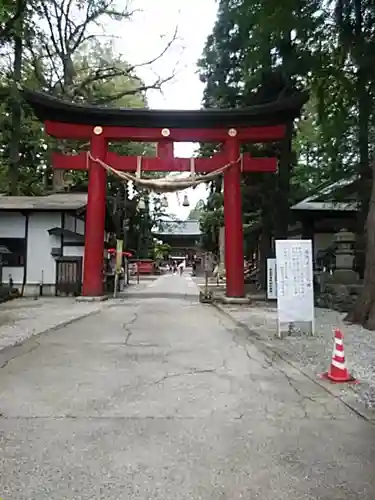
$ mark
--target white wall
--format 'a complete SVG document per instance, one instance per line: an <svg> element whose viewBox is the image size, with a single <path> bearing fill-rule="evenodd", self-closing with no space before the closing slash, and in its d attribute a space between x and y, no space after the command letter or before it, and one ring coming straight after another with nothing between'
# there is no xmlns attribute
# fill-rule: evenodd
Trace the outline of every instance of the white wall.
<svg viewBox="0 0 375 500"><path fill-rule="evenodd" d="M43 280L43 284L55 284L56 276L56 263L55 259L51 254L52 247L61 247L60 237L53 236L49 235L48 230L54 227L61 227L61 212L32 212L29 217L28 249L27 250L27 284L38 284Z"/></svg>
<svg viewBox="0 0 375 500"><path fill-rule="evenodd" d="M85 222L69 214L65 214L64 224L64 228L79 234L84 235L85 226ZM84 245L76 246L64 246L63 251L63 256L76 257L84 257ZM64 243L73 243L76 241L74 238L64 237Z"/></svg>
<svg viewBox="0 0 375 500"><path fill-rule="evenodd" d="M84 231L85 227L84 222L74 216L69 214L65 214L64 223L64 228L71 231L79 234L84 235ZM78 245L76 246L64 246L63 253L64 256L83 257L84 253L84 246ZM73 237L65 237L64 238L64 243L75 243L76 239Z"/></svg>
<svg viewBox="0 0 375 500"><path fill-rule="evenodd" d="M60 237L49 235L48 230L54 227L61 227L61 212L30 212L29 217L27 259L27 270L26 285L39 285L42 279L45 285L54 285L56 278L56 260L51 254L52 247L61 247L61 241ZM25 238L25 216L17 212L0 212L0 237L5 238ZM3 267L3 281L6 282L11 274L14 284L18 285L22 284L23 280L24 267ZM85 222L69 214L65 214L65 228L83 235L85 227ZM64 246L63 251L64 256L84 257L84 245L80 246ZM64 238L64 242L74 241L74 239Z"/></svg>
<svg viewBox="0 0 375 500"><path fill-rule="evenodd" d="M20 213L16 212L0 212L0 238L24 238L25 234L25 216Z"/></svg>
<svg viewBox="0 0 375 500"><path fill-rule="evenodd" d="M69 214L65 214L64 217L64 228L73 232L75 232L76 223L75 221L75 217Z"/></svg>
<svg viewBox="0 0 375 500"><path fill-rule="evenodd" d="M74 237L69 237L65 236L64 238L64 242L63 255L66 256L83 257L84 253L84 246L82 245L76 245L77 241ZM66 243L69 243L69 246L65 246Z"/></svg>
<svg viewBox="0 0 375 500"><path fill-rule="evenodd" d="M4 266L3 269L2 280L5 285L9 282L10 275L11 276L14 284L20 284L24 281L23 280L24 267L12 267Z"/></svg>
<svg viewBox="0 0 375 500"><path fill-rule="evenodd" d="M79 219L74 216L69 214L65 214L64 224L64 228L82 235L84 234L85 226L85 222Z"/></svg>
<svg viewBox="0 0 375 500"><path fill-rule="evenodd" d="M81 257L85 256L84 255L84 246L64 246L63 253L64 256Z"/></svg>
<svg viewBox="0 0 375 500"><path fill-rule="evenodd" d="M25 238L25 216L18 212L0 212L0 238ZM23 267L11 267L3 266L3 282L6 283L9 279L9 275L11 275L14 283L22 283L23 279Z"/></svg>
<svg viewBox="0 0 375 500"><path fill-rule="evenodd" d="M79 219L69 214L65 214L65 221L64 219L65 227L64 228L79 234L84 235L85 229L85 221ZM63 251L63 256L76 257L84 257L84 245L76 246L64 246ZM73 243L76 241L74 238L64 237L64 243ZM82 268L83 271L83 265Z"/></svg>
<svg viewBox="0 0 375 500"><path fill-rule="evenodd" d="M60 237L49 235L48 230L54 227L61 227L61 212L31 212L29 216L27 259L27 268L26 285L39 285L42 280L45 285L54 285L56 278L56 260L51 254L52 247L61 247L61 241ZM25 216L18 212L0 212L0 238L25 238ZM3 281L7 282L10 274L15 285L20 285L23 281L24 267L3 267ZM80 234L84 234L85 222L69 214L65 214L65 228ZM84 257L84 246L70 246L63 249L63 256ZM65 238L64 241L74 241L74 239L69 239Z"/></svg>
<svg viewBox="0 0 375 500"><path fill-rule="evenodd" d="M84 235L85 231L85 221L82 220L77 218L76 221L76 232L79 234Z"/></svg>

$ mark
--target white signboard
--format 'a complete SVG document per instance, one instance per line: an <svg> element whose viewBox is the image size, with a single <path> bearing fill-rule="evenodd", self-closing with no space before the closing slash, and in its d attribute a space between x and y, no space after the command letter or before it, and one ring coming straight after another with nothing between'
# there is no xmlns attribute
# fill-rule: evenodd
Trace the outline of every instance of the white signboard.
<svg viewBox="0 0 375 500"><path fill-rule="evenodd" d="M276 300L277 298L277 293L276 270L276 259L274 258L268 258L267 261L267 299L270 300Z"/></svg>
<svg viewBox="0 0 375 500"><path fill-rule="evenodd" d="M314 327L314 300L313 277L312 246L311 240L276 240L277 299L279 335L281 336L281 331L285 324L289 330L292 327L297 323L309 323L311 333L313 333Z"/></svg>

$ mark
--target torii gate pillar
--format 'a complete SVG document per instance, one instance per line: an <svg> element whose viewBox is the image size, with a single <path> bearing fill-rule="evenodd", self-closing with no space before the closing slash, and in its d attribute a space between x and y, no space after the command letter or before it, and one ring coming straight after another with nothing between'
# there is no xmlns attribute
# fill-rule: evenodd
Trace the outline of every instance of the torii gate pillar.
<svg viewBox="0 0 375 500"><path fill-rule="evenodd" d="M85 231L84 271L83 276L83 296L90 297L100 297L103 293L103 270L104 248L105 220L106 204L106 170L96 162L90 159L87 209ZM107 141L103 135L103 129L99 126L94 127L91 139L91 147L90 151L93 158L105 160L107 148Z"/></svg>
<svg viewBox="0 0 375 500"><path fill-rule="evenodd" d="M227 297L238 298L244 297L245 293L244 280L243 233L241 191L241 172L239 163L240 151L240 146L238 140L231 138L224 143L224 152L228 162L237 162L224 173L224 214L225 236L225 251L226 283Z"/></svg>

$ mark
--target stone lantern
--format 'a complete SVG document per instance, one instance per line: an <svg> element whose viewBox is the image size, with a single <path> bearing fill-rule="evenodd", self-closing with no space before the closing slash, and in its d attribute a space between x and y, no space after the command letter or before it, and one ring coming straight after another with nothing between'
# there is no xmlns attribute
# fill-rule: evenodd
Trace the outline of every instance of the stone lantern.
<svg viewBox="0 0 375 500"><path fill-rule="evenodd" d="M356 238L354 233L351 232L346 229L342 229L334 235L334 242L336 247L335 254L335 269L333 273L333 281L337 283L347 284L358 283L358 276L354 269L355 250L354 246Z"/></svg>

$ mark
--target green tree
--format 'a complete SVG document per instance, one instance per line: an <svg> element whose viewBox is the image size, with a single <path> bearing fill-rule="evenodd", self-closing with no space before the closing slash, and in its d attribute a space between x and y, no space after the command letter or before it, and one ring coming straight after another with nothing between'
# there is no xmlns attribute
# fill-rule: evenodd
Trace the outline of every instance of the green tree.
<svg viewBox="0 0 375 500"><path fill-rule="evenodd" d="M150 88L160 88L164 81L173 76L172 70L170 77L163 79L156 77L154 81L146 85L137 75L137 65L130 65L113 54L109 36L102 36L99 44L97 35L93 35L93 27L101 29L108 20L122 22L131 20L133 12L127 2L118 8L116 0L18 0L11 2L3 0L0 6L0 49L5 57L1 61L2 78L0 84L5 102L2 106L5 111L4 122L10 120L11 125L5 127L5 146L1 152L2 164L8 167L8 182L5 190L15 194L24 192L21 181L25 172L34 164L34 170L44 169L47 188L50 188L51 170L49 166L48 150L39 150L30 164L23 153L21 144L28 134L21 125L30 113L20 99L19 88L21 84L80 101L84 100L92 103L122 105L121 98L127 95L135 97L132 102L127 102L128 106L145 104L145 91ZM176 32L166 44L162 52L143 65L150 64L164 55L175 40ZM43 149L54 142L48 140L39 142ZM77 148L77 144L64 144L66 150ZM36 145L41 134L37 134L35 143ZM127 85L121 85L121 78ZM41 191L37 185L36 192ZM105 92L100 90L106 86Z"/></svg>
<svg viewBox="0 0 375 500"><path fill-rule="evenodd" d="M212 183L211 187L211 191L200 218L200 226L202 233L202 247L206 250L218 254L219 250L219 230L224 224L223 199L223 195L221 192L221 187L220 183Z"/></svg>
<svg viewBox="0 0 375 500"><path fill-rule="evenodd" d="M187 219L190 220L199 220L204 209L205 205L205 204L204 200L199 200L196 204L194 208L189 212Z"/></svg>
<svg viewBox="0 0 375 500"><path fill-rule="evenodd" d="M312 2L289 2L285 9L274 2L243 0L235 3L222 0L219 4L218 16L213 32L209 37L200 64L202 81L206 84L204 98L205 107L223 107L246 106L275 100L294 92L300 85L300 80L306 76L308 53L303 50L311 40L314 22L311 17ZM271 179L261 175L244 175L243 190L243 201L244 223L248 224L261 213L264 231L268 234L262 239L269 242L261 261L271 252L272 235L275 230L279 237L286 235L288 224L290 177L295 156L292 151L293 128L290 127L285 141L278 145L260 148L251 147L246 149L256 155L276 154L279 158L279 173ZM269 203L270 197L277 198L277 212ZM254 205L254 185L258 188L260 196L255 196L259 205Z"/></svg>
<svg viewBox="0 0 375 500"><path fill-rule="evenodd" d="M43 28L35 31L35 39L27 39L27 48L35 70L35 75L41 89L78 101L87 100L92 101L93 97L91 91L93 86L99 87L103 82L107 82L117 77L138 81L137 88L129 88L128 92L132 94L151 89L160 89L163 83L171 78L174 73L163 79L157 76L154 81L146 85L137 75L138 64L121 64L112 65L113 59L109 57L99 58L87 53L87 46L91 46L91 52L103 45L110 45L111 36L93 34L93 27L103 28L108 21L121 23L130 22L133 15L130 2L119 3L115 0L35 0L38 6L35 10L34 19L35 23L42 23ZM161 53L142 65L151 64L164 55L173 43L176 36L176 31L166 43ZM77 69L77 60L80 56L94 64L85 66L81 60L80 70L84 72L84 79ZM107 104L112 101L116 101L119 96L114 94L105 99L103 94L99 103ZM103 48L99 50L103 55Z"/></svg>
<svg viewBox="0 0 375 500"><path fill-rule="evenodd" d="M27 8L28 0L1 0L0 5L0 45L10 41L13 37L14 33L18 29L17 25L23 17Z"/></svg>
<svg viewBox="0 0 375 500"><path fill-rule="evenodd" d="M369 202L375 203L375 179L374 172L375 164L371 168L370 153L374 146L369 144L374 122L374 106L375 72L373 61L373 54L375 47L375 14L373 3L368 0L336 0L336 24L341 45L342 66L348 67L351 72L354 82L357 119L356 130L359 182L358 198L361 208L361 216L359 222L359 233L365 232L365 237L359 243L366 252L364 280L364 287L353 310L347 315L347 320L363 325L375 331L375 229L374 225L375 217L374 209Z"/></svg>
<svg viewBox="0 0 375 500"><path fill-rule="evenodd" d="M289 205L322 183L352 175L359 163L359 150L353 147L358 129L358 115L356 77L356 67L350 59L348 45L340 45L339 29L332 9L327 9L321 0L290 0L280 3L273 0L241 0L234 2L223 0L219 3L218 17L212 33L209 37L200 64L202 80L205 84L204 103L206 107L241 107L277 99L304 86L310 93L310 99L301 119L296 121L295 130L289 129L287 139L280 144L270 145L261 149L252 147L247 149L253 154L271 154L279 156L279 170L277 176L248 174L243 176L243 203L244 223L247 228L256 220L260 220L262 227L262 247L261 264L272 251L272 238L287 236ZM349 17L354 18L352 9ZM341 56L347 53L346 60Z"/></svg>
<svg viewBox="0 0 375 500"><path fill-rule="evenodd" d="M114 50L110 39L103 37L100 42L90 33L91 25L97 25L110 18L119 20L130 19L132 14L129 10L115 11L113 0L91 0L67 2L63 0L36 0L32 18L37 28L30 29L31 23L24 24L22 32L12 32L7 46L10 50L18 41L23 40L21 57L12 54L13 67L7 66L7 61L3 63L4 72L0 82L0 87L6 98L1 105L3 110L1 131L2 145L0 152L3 169L8 165L8 179L0 172L3 191L9 191L14 194L38 194L53 189L53 173L49 160L51 149L57 148L66 153L74 153L87 148L87 144L70 141L56 141L44 135L42 128L26 105L19 98L19 84L58 95L95 104L128 107L147 107L146 92L147 88L159 88L163 81L159 78L147 86L137 75L135 65L131 66ZM116 232L120 234L124 225L113 209L119 206L114 200L119 192L125 198L127 192L122 182L113 176L108 176L108 212L112 214ZM154 145L137 143L110 144L111 149L121 154L154 154ZM73 190L87 190L87 174L75 172L65 173L66 186ZM148 223L143 225L149 240L151 233L149 226L157 214L154 209L147 219ZM131 209L131 203L127 199L130 213L133 217L143 218ZM166 43L166 50L174 39ZM43 23L37 23L37 19L44 19ZM15 128L15 116L18 124ZM14 112L16 102L18 109Z"/></svg>
<svg viewBox="0 0 375 500"><path fill-rule="evenodd" d="M154 244L153 253L153 259L159 261L166 260L170 257L169 256L171 250L171 246L168 244L163 243L159 242L155 242Z"/></svg>

